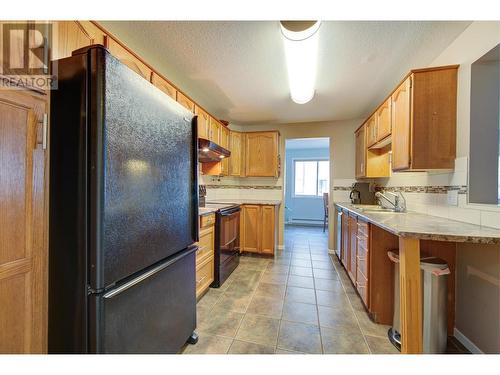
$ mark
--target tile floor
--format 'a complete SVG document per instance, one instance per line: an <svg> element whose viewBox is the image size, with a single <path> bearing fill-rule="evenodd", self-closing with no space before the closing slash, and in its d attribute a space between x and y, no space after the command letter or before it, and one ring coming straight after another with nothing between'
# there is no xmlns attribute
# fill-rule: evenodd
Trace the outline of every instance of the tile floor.
<svg viewBox="0 0 500 375"><path fill-rule="evenodd" d="M327 354L399 353L387 339L387 327L371 322L347 275L335 256L328 254L327 235L318 227L287 227L285 234L285 249L276 253L274 258L243 255L240 259L240 265L220 289L210 289L197 304L199 343L185 347L182 353L193 354L274 354L323 353Z"/></svg>

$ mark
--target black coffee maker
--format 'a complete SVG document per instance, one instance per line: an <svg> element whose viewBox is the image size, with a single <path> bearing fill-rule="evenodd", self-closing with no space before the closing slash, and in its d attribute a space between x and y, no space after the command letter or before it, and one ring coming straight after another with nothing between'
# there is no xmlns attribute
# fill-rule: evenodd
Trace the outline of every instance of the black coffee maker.
<svg viewBox="0 0 500 375"><path fill-rule="evenodd" d="M370 191L370 186L371 184L367 182L357 182L353 183L351 191L349 197L352 204L365 204L369 205L371 204L376 205L375 191Z"/></svg>

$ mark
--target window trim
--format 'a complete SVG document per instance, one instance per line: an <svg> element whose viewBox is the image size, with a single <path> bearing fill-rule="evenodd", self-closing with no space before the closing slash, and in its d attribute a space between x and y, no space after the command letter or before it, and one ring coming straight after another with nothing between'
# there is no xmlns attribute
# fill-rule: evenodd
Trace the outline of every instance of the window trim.
<svg viewBox="0 0 500 375"><path fill-rule="evenodd" d="M300 157L298 158L293 158L292 161L293 165L292 172L292 198L318 199L323 199L323 195L317 195L318 185L318 179L316 179L316 195L297 195L295 192L295 180L296 162L300 162L315 161L317 162L322 161L327 161L330 163L330 158L306 157ZM319 168L319 163L317 163L317 173ZM330 180L330 169L329 171L329 182Z"/></svg>

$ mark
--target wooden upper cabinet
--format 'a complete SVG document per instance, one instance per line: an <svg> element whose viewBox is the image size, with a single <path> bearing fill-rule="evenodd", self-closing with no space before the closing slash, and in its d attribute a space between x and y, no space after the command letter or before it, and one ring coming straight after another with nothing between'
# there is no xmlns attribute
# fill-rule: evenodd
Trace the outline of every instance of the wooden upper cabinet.
<svg viewBox="0 0 500 375"><path fill-rule="evenodd" d="M208 114L201 108L196 105L195 104L194 113L198 116L197 120L198 126L198 138L209 139L209 131L210 119Z"/></svg>
<svg viewBox="0 0 500 375"><path fill-rule="evenodd" d="M391 114L391 98L389 98L380 106L375 115L376 119L377 137L377 142L382 140L391 134L392 129Z"/></svg>
<svg viewBox="0 0 500 375"><path fill-rule="evenodd" d="M185 108L192 112L194 112L195 103L191 100L181 92L179 91L177 91L177 95L176 99L179 104L180 104Z"/></svg>
<svg viewBox="0 0 500 375"><path fill-rule="evenodd" d="M89 35L79 22L73 21L59 21L53 23L53 37L52 54L51 59L55 60L71 56L73 51L83 47L88 46L94 43L91 35Z"/></svg>
<svg viewBox="0 0 500 375"><path fill-rule="evenodd" d="M226 126L222 125L220 127L220 146L226 149L229 149L229 142L230 132L229 130Z"/></svg>
<svg viewBox="0 0 500 375"><path fill-rule="evenodd" d="M360 178L365 177L366 173L366 125L364 125L358 129L355 134L355 177Z"/></svg>
<svg viewBox="0 0 500 375"><path fill-rule="evenodd" d="M261 218L261 207L258 205L243 205L241 211L241 217L240 232L241 242L240 247L242 251L255 252L260 252L260 234L261 224L260 226Z"/></svg>
<svg viewBox="0 0 500 375"><path fill-rule="evenodd" d="M411 83L412 77L410 76L395 90L391 97L392 103L392 124L393 128L392 133L392 170L399 170L408 169L410 166L410 144L411 122L410 110L411 92Z"/></svg>
<svg viewBox="0 0 500 375"><path fill-rule="evenodd" d="M138 58L127 49L120 44L112 38L106 35L106 46L112 55L117 58L131 69L148 81L152 80L151 79L152 70Z"/></svg>
<svg viewBox="0 0 500 375"><path fill-rule="evenodd" d="M153 72L152 75L151 80L152 84L168 95L170 97L175 100L176 100L177 96L177 91L174 86L157 74Z"/></svg>
<svg viewBox="0 0 500 375"><path fill-rule="evenodd" d="M42 133L43 114L48 112L47 97L37 96L26 90L0 90L0 168L0 190L1 194L0 207L0 353L43 353L47 351L47 279L48 271L46 197L46 156L42 144Z"/></svg>
<svg viewBox="0 0 500 375"><path fill-rule="evenodd" d="M279 133L276 131L267 131L265 132L254 132L246 133L245 138L246 136L245 148L246 152L245 161L245 170L246 176L253 177L279 177Z"/></svg>
<svg viewBox="0 0 500 375"><path fill-rule="evenodd" d="M243 134L235 131L231 131L229 141L229 148L231 152L231 156L229 159L229 175L234 176L242 176L242 155L243 149L242 151L243 144L242 142Z"/></svg>
<svg viewBox="0 0 500 375"><path fill-rule="evenodd" d="M366 143L367 147L369 147L373 145L373 144L377 142L377 120L375 115L374 115L367 121L365 130L366 132Z"/></svg>
<svg viewBox="0 0 500 375"><path fill-rule="evenodd" d="M261 236L261 253L268 254L274 254L274 252L276 241L276 224L275 226L276 218L276 207L274 206L265 205L261 207L262 212L261 225L262 225Z"/></svg>
<svg viewBox="0 0 500 375"><path fill-rule="evenodd" d="M220 144L220 130L221 126L219 122L215 119L212 117L210 117L209 132L209 140L217 144Z"/></svg>

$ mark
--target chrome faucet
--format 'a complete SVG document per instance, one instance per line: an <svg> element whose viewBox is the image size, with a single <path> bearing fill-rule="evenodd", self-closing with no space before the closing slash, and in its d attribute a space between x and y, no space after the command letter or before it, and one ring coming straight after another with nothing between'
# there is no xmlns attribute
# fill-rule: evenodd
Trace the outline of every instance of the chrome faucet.
<svg viewBox="0 0 500 375"><path fill-rule="evenodd" d="M376 192L375 195L378 198L382 198L387 202L393 206L395 212L406 212L406 200L402 193L399 191L399 195L391 192L385 192L384 190L384 193L380 192ZM394 203L389 197L388 199L387 194L389 194L394 197Z"/></svg>

